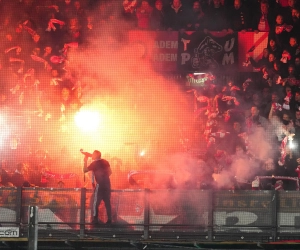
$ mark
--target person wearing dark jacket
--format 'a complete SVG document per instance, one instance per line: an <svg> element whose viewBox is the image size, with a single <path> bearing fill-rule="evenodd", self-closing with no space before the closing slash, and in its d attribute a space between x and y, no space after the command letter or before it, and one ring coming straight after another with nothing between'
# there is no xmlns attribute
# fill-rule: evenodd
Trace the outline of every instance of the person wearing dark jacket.
<svg viewBox="0 0 300 250"><path fill-rule="evenodd" d="M187 9L183 6L180 0L173 0L171 5L166 9L166 26L167 30L173 31L177 31L185 28L187 23L188 13Z"/></svg>
<svg viewBox="0 0 300 250"><path fill-rule="evenodd" d="M234 31L244 31L248 30L251 26L250 18L249 15L249 11L248 11L246 6L244 4L243 6L242 0L234 0L234 6L232 6L229 10L229 14L230 26L233 30Z"/></svg>
<svg viewBox="0 0 300 250"><path fill-rule="evenodd" d="M150 28L153 30L165 30L166 28L166 23L165 25L166 19L165 21L166 15L166 14L163 8L163 4L162 0L156 0L155 3L155 8L154 8L150 17Z"/></svg>
<svg viewBox="0 0 300 250"><path fill-rule="evenodd" d="M110 176L112 173L109 162L105 159L101 159L101 151L95 150L91 155L93 162L87 167L87 162L90 155L86 155L84 159L84 163L83 172L85 173L91 171L93 172L93 175L96 182L94 186L95 186L93 196L91 208L92 212L92 224L98 224L98 209L102 200L103 200L106 208L107 220L106 224L111 224L112 222L111 205L110 201L111 193L111 187Z"/></svg>
<svg viewBox="0 0 300 250"><path fill-rule="evenodd" d="M219 0L214 0L212 6L210 6L205 14L204 25L204 32L214 31L218 31L227 32L230 27L229 22L228 23L226 12L224 6L221 5L221 1Z"/></svg>
<svg viewBox="0 0 300 250"><path fill-rule="evenodd" d="M260 3L260 9L253 13L253 15L252 22L253 20L252 26L252 30L256 32L260 32L258 31L264 32L268 32L273 29L275 20L273 13L270 11L268 2L264 0L262 0Z"/></svg>

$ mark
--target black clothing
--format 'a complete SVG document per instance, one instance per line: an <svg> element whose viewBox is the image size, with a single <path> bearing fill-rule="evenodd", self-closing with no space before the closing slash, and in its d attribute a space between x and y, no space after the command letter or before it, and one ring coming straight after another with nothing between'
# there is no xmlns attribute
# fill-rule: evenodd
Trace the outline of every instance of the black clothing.
<svg viewBox="0 0 300 250"><path fill-rule="evenodd" d="M25 180L24 175L16 171L12 176L11 179L11 181L15 187L22 187L24 183Z"/></svg>
<svg viewBox="0 0 300 250"><path fill-rule="evenodd" d="M188 15L188 13L185 9L185 8L181 6L179 9L175 10L174 7L170 6L166 11L166 27L167 29L171 28L172 30L177 31L181 29L186 27Z"/></svg>
<svg viewBox="0 0 300 250"><path fill-rule="evenodd" d="M111 197L111 185L109 175L110 177L111 171L110 165L107 160L101 159L97 160L96 160L89 165L88 168L89 171L93 171L94 176L97 184L94 190L92 202L91 206L92 210L92 222L95 223L98 221L98 209L101 202L103 200L105 204L107 214L108 222L111 222L112 217L111 212L110 195Z"/></svg>
<svg viewBox="0 0 300 250"><path fill-rule="evenodd" d="M221 30L226 29L230 28L229 25L228 21L227 21L225 9L222 7L216 8L212 7L210 8L209 8L205 17L203 28L206 29L208 29L210 31L223 31Z"/></svg>
<svg viewBox="0 0 300 250"><path fill-rule="evenodd" d="M235 31L247 30L251 26L250 23L249 14L248 16L249 11L247 10L246 6L242 5L239 9L237 9L234 7L231 8L229 12L228 19L229 21L230 19L230 28L231 28Z"/></svg>
<svg viewBox="0 0 300 250"><path fill-rule="evenodd" d="M110 179L109 177L111 173L110 165L107 160L102 159L101 159L93 161L88 167L88 171L93 171L95 178L96 181L100 188L107 190L110 190L111 186Z"/></svg>
<svg viewBox="0 0 300 250"><path fill-rule="evenodd" d="M263 19L263 15L260 11L255 13L252 19L252 29L254 30L258 30L258 26L261 20L262 17ZM269 12L268 13L265 18L266 18L266 20L268 24L270 31L273 30L273 29L275 25L275 21L273 13Z"/></svg>
<svg viewBox="0 0 300 250"><path fill-rule="evenodd" d="M164 11L163 10L161 11L155 8L154 8L152 13L150 17L150 26L152 30L165 30L166 28L165 21L166 15Z"/></svg>

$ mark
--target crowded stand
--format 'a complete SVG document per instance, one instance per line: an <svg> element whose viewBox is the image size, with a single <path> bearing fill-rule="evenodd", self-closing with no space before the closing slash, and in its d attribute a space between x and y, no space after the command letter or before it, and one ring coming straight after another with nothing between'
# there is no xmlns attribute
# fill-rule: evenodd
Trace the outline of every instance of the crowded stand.
<svg viewBox="0 0 300 250"><path fill-rule="evenodd" d="M300 71L300 0L175 0L171 1L161 0L0 0L0 34L1 38L0 51L0 104L1 112L18 118L17 123L22 123L21 132L18 126L14 129L9 138L4 138L9 145L7 150L1 148L1 173L0 186L36 187L78 187L87 186L81 178L82 172L74 170L74 166L82 164L80 160L74 158L68 151L68 145L64 145L60 150L59 157L51 156L51 148L56 141L53 137L67 136L67 140L71 137L67 123L88 103L89 93L93 91L94 82L101 81L101 92L98 97L105 99L106 93L113 93L114 89L104 86L105 79L95 77L92 81L85 81L86 74L90 74L86 68L74 67L70 61L89 60L89 53L84 54L78 59L72 58L74 51L81 52L95 45L95 36L104 48L123 46L128 30L151 31L199 31L208 34L215 32L230 34L237 32L268 32L267 48L261 48L261 57L258 61L253 58L251 48L245 55L244 67L252 66L256 72L242 75L238 79L232 75L225 78L218 72L207 73L208 77L205 86L192 87L182 90L182 94L194 103L192 114L192 125L188 122L180 128L178 146L174 150L193 160L186 160L191 166L177 166L172 171L158 177L159 172L155 172L155 159L147 159L147 163L136 160L142 167L140 171L130 172L136 165L125 166L125 159L120 155L106 155L105 158L113 165L112 188L142 188L145 183L139 179L139 175L151 174L153 188L218 189L260 189L256 176L275 176L264 188L279 190L295 190L295 185L284 184L278 176L294 179L300 176ZM177 180L184 170L190 176L183 180ZM56 134L46 132L55 128ZM149 167L153 172L142 171ZM47 140L47 148L42 144Z"/></svg>

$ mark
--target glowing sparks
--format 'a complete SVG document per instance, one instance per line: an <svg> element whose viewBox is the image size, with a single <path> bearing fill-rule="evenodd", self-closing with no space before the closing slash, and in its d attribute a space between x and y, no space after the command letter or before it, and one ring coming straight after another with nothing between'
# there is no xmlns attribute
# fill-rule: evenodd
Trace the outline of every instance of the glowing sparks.
<svg viewBox="0 0 300 250"><path fill-rule="evenodd" d="M101 120L102 120L99 113L95 111L83 110L81 111L79 111L75 116L75 122L76 124L82 131L87 132L95 132L100 126Z"/></svg>

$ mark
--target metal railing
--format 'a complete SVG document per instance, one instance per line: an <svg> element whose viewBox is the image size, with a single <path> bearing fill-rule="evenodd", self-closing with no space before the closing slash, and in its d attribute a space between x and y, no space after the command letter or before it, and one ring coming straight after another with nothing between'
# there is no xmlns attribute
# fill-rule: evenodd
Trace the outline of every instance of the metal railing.
<svg viewBox="0 0 300 250"><path fill-rule="evenodd" d="M300 214L298 210L300 199L300 191L278 192L272 190L264 191L190 190L113 190L111 200L113 219L112 225L106 225L106 213L104 205L100 206L99 213L100 224L95 226L90 222L90 210L89 205L91 200L92 190L88 189L20 188L0 188L1 195L0 210L0 229L19 228L19 237L26 237L30 229L30 214L27 207L38 207L37 227L39 232L39 238L64 239L81 239L97 237L104 239L134 239L153 240L157 239L184 240L223 241L223 240L274 241L292 237L296 239L300 238L299 234L300 228ZM0 233L0 237L16 237L16 235L3 235L3 229Z"/></svg>

